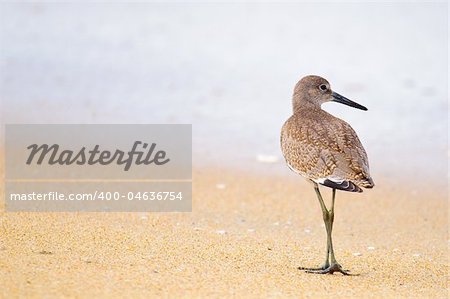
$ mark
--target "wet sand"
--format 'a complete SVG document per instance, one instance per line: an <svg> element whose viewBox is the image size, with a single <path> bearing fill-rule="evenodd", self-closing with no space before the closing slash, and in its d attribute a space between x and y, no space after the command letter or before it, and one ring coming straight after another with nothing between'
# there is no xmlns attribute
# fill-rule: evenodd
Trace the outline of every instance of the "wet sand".
<svg viewBox="0 0 450 299"><path fill-rule="evenodd" d="M239 172L235 170L200 169L194 170L193 196L193 213L8 213L0 212L0 298L32 297L155 297L298 297L348 297L417 297L444 298L448 296L449 266L448 208L446 193L425 185L428 190L411 190L378 178L376 188L360 195L338 192L333 236L337 258L343 266L360 276L345 277L340 275L313 275L297 270L297 266L315 266L323 263L326 240L319 206L313 190L308 183L293 175L273 176ZM323 189L325 195L328 199L331 191Z"/></svg>

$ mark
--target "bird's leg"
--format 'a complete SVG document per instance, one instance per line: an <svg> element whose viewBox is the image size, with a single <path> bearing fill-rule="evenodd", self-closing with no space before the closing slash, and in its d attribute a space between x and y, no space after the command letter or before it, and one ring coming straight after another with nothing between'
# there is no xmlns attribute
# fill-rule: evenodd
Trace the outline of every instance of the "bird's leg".
<svg viewBox="0 0 450 299"><path fill-rule="evenodd" d="M326 229L327 233L327 236L331 234L329 226L328 226L326 218L328 218L328 211L326 207L320 192L317 184L314 181L314 188L316 192L316 194L319 200L323 214ZM330 264L329 260L330 252L330 243L331 239L327 237L327 247L326 258L324 264L320 267L314 268L300 267L297 269L302 270L311 271L324 270L328 268L329 268Z"/></svg>
<svg viewBox="0 0 450 299"><path fill-rule="evenodd" d="M332 274L335 272L339 272L345 275L350 275L348 272L342 269L341 265L338 264L335 258L332 242L332 231L334 219L334 212L335 194L337 190L333 189L332 194L332 202L330 211L327 209L320 193L318 185L314 183L314 187L319 200L323 215L323 218L327 234L327 256L325 264L326 268L312 269L306 269L308 273L327 274Z"/></svg>
<svg viewBox="0 0 450 299"><path fill-rule="evenodd" d="M328 212L329 232L327 231L327 241L329 248L328 252L329 251L331 262L331 264L337 264L334 254L334 251L332 241L332 232L334 220L334 209L335 199L336 189L332 188L332 199L331 208Z"/></svg>

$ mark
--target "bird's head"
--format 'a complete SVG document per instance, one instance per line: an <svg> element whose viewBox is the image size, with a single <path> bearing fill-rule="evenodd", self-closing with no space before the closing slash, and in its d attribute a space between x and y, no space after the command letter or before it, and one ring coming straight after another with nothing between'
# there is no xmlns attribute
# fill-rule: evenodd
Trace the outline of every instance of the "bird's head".
<svg viewBox="0 0 450 299"><path fill-rule="evenodd" d="M357 103L352 101L345 97L333 91L332 90L328 81L320 76L310 75L302 78L296 85L294 89L293 100L293 107L295 112L305 102L319 106L324 103L332 101L340 103L359 109L367 111L367 108Z"/></svg>

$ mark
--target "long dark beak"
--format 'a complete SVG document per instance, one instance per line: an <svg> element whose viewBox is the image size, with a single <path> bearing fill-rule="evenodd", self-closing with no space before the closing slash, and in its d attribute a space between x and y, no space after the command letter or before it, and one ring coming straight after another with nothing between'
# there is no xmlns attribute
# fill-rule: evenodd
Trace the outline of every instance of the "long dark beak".
<svg viewBox="0 0 450 299"><path fill-rule="evenodd" d="M349 106L352 107L366 111L368 110L367 108L357 103L352 101L345 97L335 92L332 92L333 101L332 99L332 101L344 104Z"/></svg>

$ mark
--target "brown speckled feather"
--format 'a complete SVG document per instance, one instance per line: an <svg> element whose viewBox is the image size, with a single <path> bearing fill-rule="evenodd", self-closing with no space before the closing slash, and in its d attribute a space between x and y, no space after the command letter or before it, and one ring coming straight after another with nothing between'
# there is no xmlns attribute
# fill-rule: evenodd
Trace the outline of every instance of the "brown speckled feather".
<svg viewBox="0 0 450 299"><path fill-rule="evenodd" d="M354 130L344 121L331 115L318 107L307 107L303 109L299 109L287 120L282 129L281 136L281 146L288 166L294 171L309 179L327 186L349 191L361 192L360 187L370 188L374 185L369 173L369 168L367 155ZM347 189L331 185L334 183L348 185ZM331 181L328 185L326 181Z"/></svg>

